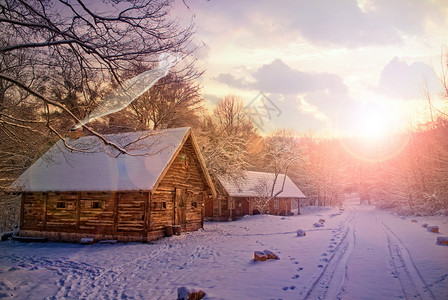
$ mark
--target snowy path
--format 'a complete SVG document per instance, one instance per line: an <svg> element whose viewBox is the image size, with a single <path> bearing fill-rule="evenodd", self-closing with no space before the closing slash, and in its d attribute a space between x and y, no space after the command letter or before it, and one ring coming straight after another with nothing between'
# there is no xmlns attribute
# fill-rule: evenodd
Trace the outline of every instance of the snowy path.
<svg viewBox="0 0 448 300"><path fill-rule="evenodd" d="M377 211L370 207L356 205L349 207L349 214L344 222L344 228L343 237L328 260L328 263L313 284L304 299L433 299L437 299L417 267L408 249L392 230L383 221Z"/></svg>
<svg viewBox="0 0 448 300"><path fill-rule="evenodd" d="M247 217L235 222L207 222L204 230L163 239L150 244L127 244L82 246L75 244L49 243L45 244L9 242L0 243L0 298L29 299L176 299L176 291L179 286L197 287L206 291L209 299L448 299L448 247L435 245L437 234L428 232L420 225L426 222L440 227L441 235L448 235L448 221L446 217L433 217L403 218L366 206L351 204L342 212L335 208L306 208L303 215L290 217L264 216ZM268 249L277 253L281 259L263 262L252 261L253 251ZM317 228L312 225L321 218L325 219L324 227ZM295 231L300 228L308 233L305 237L297 237Z"/></svg>

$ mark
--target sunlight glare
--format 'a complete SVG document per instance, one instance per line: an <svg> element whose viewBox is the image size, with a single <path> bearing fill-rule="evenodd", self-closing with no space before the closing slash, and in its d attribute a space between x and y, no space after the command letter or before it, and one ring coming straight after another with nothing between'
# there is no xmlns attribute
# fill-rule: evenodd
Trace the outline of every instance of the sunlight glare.
<svg viewBox="0 0 448 300"><path fill-rule="evenodd" d="M363 138L374 139L385 137L393 131L393 117L391 112L382 106L377 103L369 102L361 107L357 112L356 116L355 131L356 135Z"/></svg>

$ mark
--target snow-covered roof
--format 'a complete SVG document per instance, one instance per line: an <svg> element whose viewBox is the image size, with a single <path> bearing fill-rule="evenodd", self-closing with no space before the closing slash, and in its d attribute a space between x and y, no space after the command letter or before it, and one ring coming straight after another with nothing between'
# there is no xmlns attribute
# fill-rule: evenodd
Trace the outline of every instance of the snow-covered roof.
<svg viewBox="0 0 448 300"><path fill-rule="evenodd" d="M258 172L250 171L246 171L246 180L243 180L238 184L226 179L220 178L218 179L227 192L231 197L254 197L259 196L259 192L257 192L258 186L262 183L266 183L271 189L275 174L273 173ZM281 198L307 198L300 190L291 180L287 175L286 177L284 188L282 193L281 193L276 197ZM275 186L274 191L274 195L281 190L283 184L284 174L279 174Z"/></svg>
<svg viewBox="0 0 448 300"><path fill-rule="evenodd" d="M12 184L11 190L24 192L29 191L37 192L58 191L125 191L152 190L165 170L188 137L192 136L190 127L183 128L105 135L106 139L113 142L126 149L129 154L123 154L99 141L96 137L86 136L75 140L66 138L67 145L75 149L82 149L86 152L70 150L63 145L64 141L60 140L43 155Z"/></svg>

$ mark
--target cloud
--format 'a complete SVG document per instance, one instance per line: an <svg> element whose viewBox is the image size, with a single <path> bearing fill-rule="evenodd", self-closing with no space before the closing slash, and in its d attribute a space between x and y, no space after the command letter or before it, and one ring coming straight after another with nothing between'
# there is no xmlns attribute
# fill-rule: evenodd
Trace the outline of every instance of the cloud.
<svg viewBox="0 0 448 300"><path fill-rule="evenodd" d="M441 87L440 83L433 69L427 64L420 62L415 62L411 64L399 60L399 58L395 57L383 68L377 89L376 90L381 94L400 99L419 99L423 98L426 84L430 92L439 91Z"/></svg>
<svg viewBox="0 0 448 300"><path fill-rule="evenodd" d="M331 44L340 45L348 47L354 47L364 45L381 44L391 44L399 42L400 38L394 27L384 23L380 22L374 13L366 13L362 11L355 0L336 1L338 2L318 1L299 1L300 10L296 17L291 19L290 28L298 30L305 39L317 44Z"/></svg>
<svg viewBox="0 0 448 300"><path fill-rule="evenodd" d="M269 64L265 64L253 73L252 75L256 81L255 87L260 90L274 93L293 94L297 94L320 90L329 90L335 93L344 93L348 90L341 78L336 75L327 73L308 73L293 69L279 59L277 59Z"/></svg>
<svg viewBox="0 0 448 300"><path fill-rule="evenodd" d="M226 73L227 74L221 73L223 74L219 74L217 78L214 78L219 82L227 84L227 85L241 89L249 89L253 88L253 83L248 82L246 79L240 78L236 78L234 75Z"/></svg>
<svg viewBox="0 0 448 300"><path fill-rule="evenodd" d="M340 118L340 108L344 103L349 102L348 88L340 77L334 74L327 73L305 72L292 68L284 63L281 59L277 59L270 63L265 64L252 71L244 78L240 78L228 73L219 75L215 79L232 87L244 90L263 91L275 104L281 111L281 117L270 120L277 126L282 126L286 128L297 126L304 128L318 128L322 129L329 128Z"/></svg>
<svg viewBox="0 0 448 300"><path fill-rule="evenodd" d="M318 107L313 105L309 103L304 99L299 97L298 102L298 108L301 113L312 115L316 119L329 124L330 120L327 115L320 111Z"/></svg>
<svg viewBox="0 0 448 300"><path fill-rule="evenodd" d="M242 89L252 89L262 91L269 93L291 95L323 90L327 90L333 93L347 93L347 88L340 77L334 74L326 73L303 72L292 68L287 65L281 59L276 59L271 63L263 65L249 75L255 80L249 81L245 79L237 78L231 74L221 74L215 79L230 86Z"/></svg>
<svg viewBox="0 0 448 300"><path fill-rule="evenodd" d="M258 43L263 40L265 44L282 42L286 44L298 39L303 38L315 44L326 44L350 47L357 47L369 45L375 45L396 44L402 42L402 35L419 36L426 34L426 25L429 19L441 26L447 25L447 19L448 11L445 0L420 1L398 0L341 0L337 1L319 0L286 0L281 2L268 0L226 1L216 1L190 0L191 12L194 12L200 33L212 38L231 38L233 44L243 44Z"/></svg>
<svg viewBox="0 0 448 300"><path fill-rule="evenodd" d="M213 105L215 105L219 103L219 102L223 99L217 96L212 94L204 94L203 96L207 101Z"/></svg>
<svg viewBox="0 0 448 300"><path fill-rule="evenodd" d="M331 127L331 120L317 107L309 103L303 98L292 95L270 94L269 93L268 98L278 109L280 113L271 113L270 117L262 116L263 125L261 129L265 132L280 128L295 129L300 128L303 130L312 128L315 130L324 130ZM260 123L258 118L256 122Z"/></svg>

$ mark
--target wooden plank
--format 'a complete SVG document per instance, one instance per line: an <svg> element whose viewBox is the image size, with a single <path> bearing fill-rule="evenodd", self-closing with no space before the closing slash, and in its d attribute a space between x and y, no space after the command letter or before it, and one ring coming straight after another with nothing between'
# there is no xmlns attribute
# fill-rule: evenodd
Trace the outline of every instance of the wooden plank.
<svg viewBox="0 0 448 300"><path fill-rule="evenodd" d="M77 193L76 206L76 229L79 230L80 222L80 217L81 211L80 213L81 201L81 193L79 192Z"/></svg>

